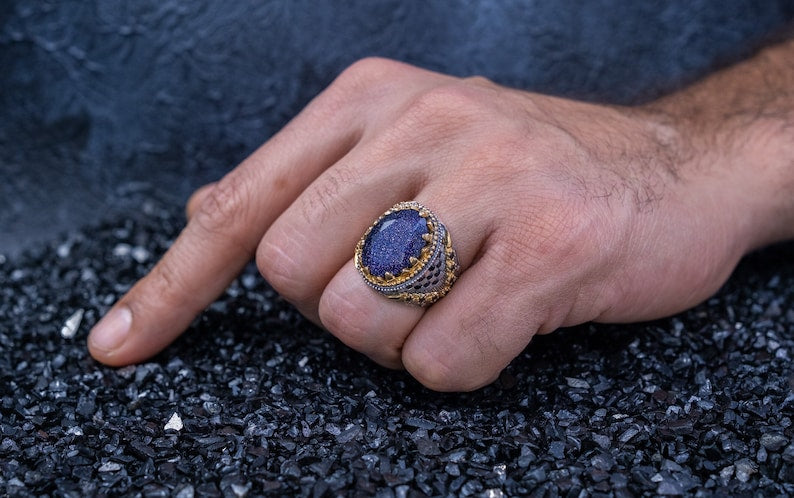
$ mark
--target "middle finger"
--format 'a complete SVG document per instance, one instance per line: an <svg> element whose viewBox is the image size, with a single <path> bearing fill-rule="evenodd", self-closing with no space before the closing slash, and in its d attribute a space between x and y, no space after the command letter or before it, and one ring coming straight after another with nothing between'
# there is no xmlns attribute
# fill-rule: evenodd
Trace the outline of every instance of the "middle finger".
<svg viewBox="0 0 794 498"><path fill-rule="evenodd" d="M387 298L368 286L355 268L353 261L349 259L339 270L326 287L320 299L318 313L323 326L348 345L365 354L382 365L395 368L402 367L401 353L403 345L425 313L425 309ZM473 206L470 199L445 197L446 183L434 182L417 194L413 199L432 210L449 231L462 271L466 270L474 260L489 232L489 221L479 214L483 211ZM370 209L371 223L383 212ZM366 227L366 223L359 231L359 237ZM395 203L403 200L394 198ZM455 293L454 287L449 293Z"/></svg>
<svg viewBox="0 0 794 498"><path fill-rule="evenodd" d="M387 299L368 287L355 269L351 259L356 243L369 225L384 211L400 201L416 200L434 211L450 232L462 267L466 268L475 257L490 223L478 206L472 205L471 199L450 196L455 175L444 175L441 169L429 172L417 156L404 157L402 161L390 161L388 166L371 166L385 162L374 161L370 147L359 146L319 178L279 218L264 237L257 253L257 261L265 278L288 299L297 305L301 312L326 328L348 345L368 355L377 362L390 367L401 367L400 350L404 341L423 314L422 308ZM425 185L431 175L453 178L437 178Z"/></svg>

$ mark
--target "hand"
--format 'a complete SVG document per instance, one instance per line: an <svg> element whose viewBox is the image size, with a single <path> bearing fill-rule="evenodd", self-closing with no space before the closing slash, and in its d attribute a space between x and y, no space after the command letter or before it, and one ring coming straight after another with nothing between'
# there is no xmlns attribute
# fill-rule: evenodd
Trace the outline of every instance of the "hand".
<svg viewBox="0 0 794 498"><path fill-rule="evenodd" d="M187 227L156 267L130 290L92 331L88 342L92 356L110 366L141 361L166 347L223 291L253 255L264 278L305 316L382 365L406 369L427 387L438 390L471 390L487 384L538 334L587 321L629 322L665 316L695 305L719 288L744 252L764 242L769 233L755 222L764 208L741 194L759 181L730 161L722 161L719 173L707 166L694 140L660 109L623 108L583 103L504 88L481 78L458 79L387 60L370 59L351 66L288 125L218 183L200 189L189 201ZM386 209L403 200L417 200L434 211L450 232L464 272L449 294L427 309L389 300L367 287L352 263L353 249L366 228Z"/></svg>

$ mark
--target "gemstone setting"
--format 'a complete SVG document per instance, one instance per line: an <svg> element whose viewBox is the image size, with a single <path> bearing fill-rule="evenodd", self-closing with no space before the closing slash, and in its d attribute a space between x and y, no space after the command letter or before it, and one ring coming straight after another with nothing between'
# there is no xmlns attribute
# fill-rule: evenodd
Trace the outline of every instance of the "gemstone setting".
<svg viewBox="0 0 794 498"><path fill-rule="evenodd" d="M365 238L362 250L361 262L373 276L385 278L387 274L397 275L410 268L420 259L422 249L429 243L422 236L429 233L428 221L420 215L419 211L412 209L404 209L387 214L377 221Z"/></svg>
<svg viewBox="0 0 794 498"><path fill-rule="evenodd" d="M421 306L429 306L447 293L457 278L460 269L450 236L445 227L431 211L417 202L409 201L397 204L380 216L366 231L357 244L354 256L355 267L369 286L386 297Z"/></svg>

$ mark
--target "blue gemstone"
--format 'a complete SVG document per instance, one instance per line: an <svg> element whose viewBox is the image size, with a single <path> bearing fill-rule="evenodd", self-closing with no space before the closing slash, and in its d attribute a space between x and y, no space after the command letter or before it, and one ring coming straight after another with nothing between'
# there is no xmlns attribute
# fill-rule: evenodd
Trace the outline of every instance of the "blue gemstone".
<svg viewBox="0 0 794 498"><path fill-rule="evenodd" d="M372 275L382 277L388 272L397 276L402 270L411 266L410 257L419 258L422 248L427 244L421 235L429 233L426 220L420 216L418 211L411 209L405 209L387 215L378 222L373 228L364 242L362 253L362 264L367 267Z"/></svg>

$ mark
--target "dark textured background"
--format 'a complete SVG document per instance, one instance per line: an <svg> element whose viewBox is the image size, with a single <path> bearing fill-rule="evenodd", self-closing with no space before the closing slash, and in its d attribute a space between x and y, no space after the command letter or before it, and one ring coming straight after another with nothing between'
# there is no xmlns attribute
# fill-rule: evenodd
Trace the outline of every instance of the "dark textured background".
<svg viewBox="0 0 794 498"><path fill-rule="evenodd" d="M794 245L786 243L749 256L715 298L675 317L644 324L608 326L585 325L536 339L491 386L470 394L441 395L425 390L405 373L383 370L305 321L259 277L251 265L164 353L140 365L114 369L93 362L84 347L88 329L165 251L182 226L181 204L191 189L226 172L283 124L346 65L365 55L382 55L457 74L482 74L505 84L582 98L628 103L650 99L749 53L765 36L794 17L794 2L749 0L641 2L611 0L526 2L371 2L73 1L11 0L0 3L0 357L0 496L258 496L262 494L317 496L609 496L664 495L731 496L794 495ZM74 312L84 316L72 337L61 329ZM167 423L176 415L183 423L176 429Z"/></svg>
<svg viewBox="0 0 794 498"><path fill-rule="evenodd" d="M706 303L670 319L636 325L584 325L536 338L494 384L472 393L444 395L426 390L406 373L384 370L310 324L265 284L252 264L167 350L146 362L118 369L102 366L89 357L84 344L89 327L158 260L183 223L179 207L150 198L127 216L73 232L0 265L0 496L143 496L147 497L346 496L377 497L470 496L481 498L669 495L730 497L794 495L794 275L793 244L776 246L746 258L723 289ZM74 336L61 333L61 326L77 311L84 314ZM183 427L167 424L176 415Z"/></svg>
<svg viewBox="0 0 794 498"><path fill-rule="evenodd" d="M53 233L131 208L140 192L153 189L169 193L180 203L194 187L220 176L270 136L349 63L368 55L391 57L436 70L461 75L480 74L508 85L584 98L626 103L647 99L700 76L716 65L743 56L764 36L794 16L794 2L781 0L676 0L665 2L637 2L622 0L524 2L520 1L289 1L277 2L198 0L83 1L4 0L0 10L0 252L14 252L32 240L48 239Z"/></svg>

